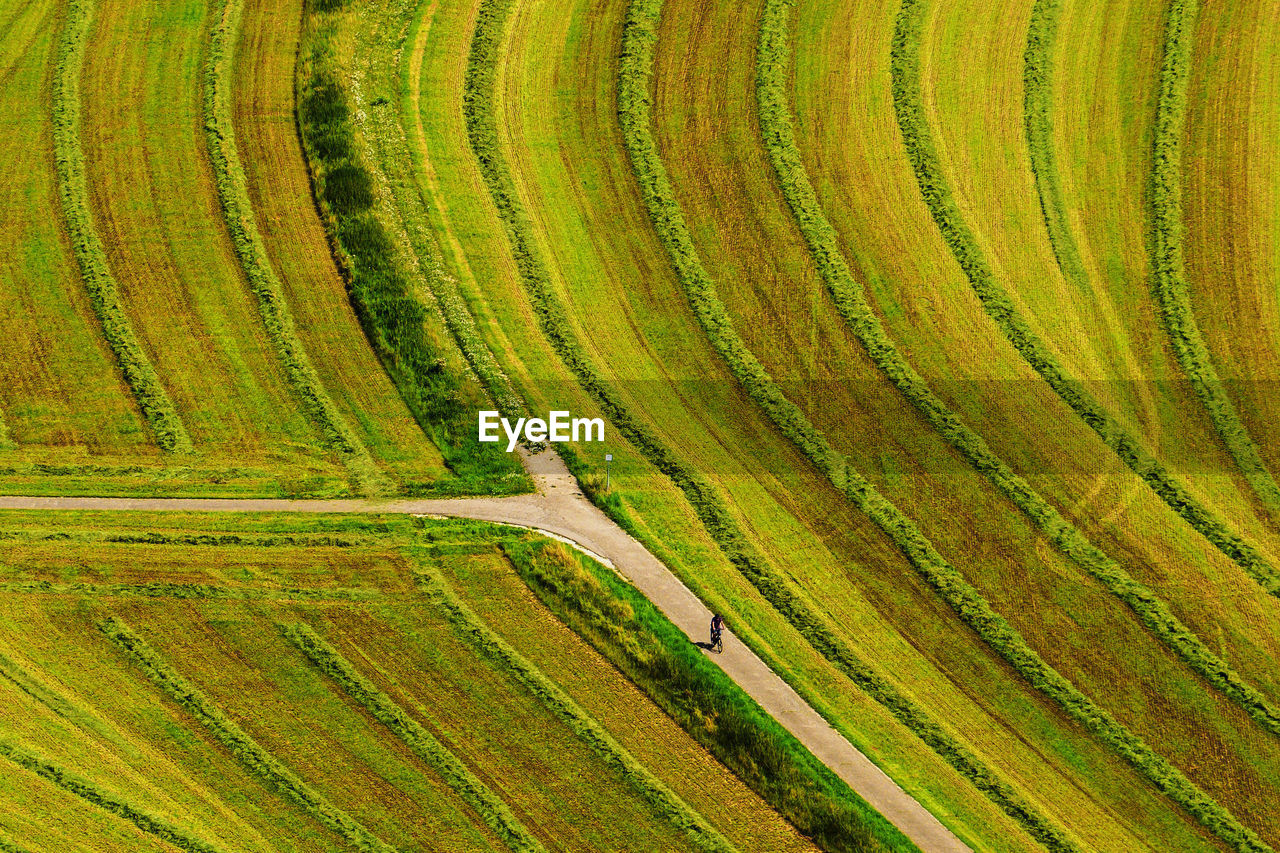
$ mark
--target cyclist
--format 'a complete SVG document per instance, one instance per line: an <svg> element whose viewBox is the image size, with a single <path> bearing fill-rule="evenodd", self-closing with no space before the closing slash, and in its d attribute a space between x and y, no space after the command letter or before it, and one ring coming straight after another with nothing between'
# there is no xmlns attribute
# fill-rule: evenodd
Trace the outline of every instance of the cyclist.
<svg viewBox="0 0 1280 853"><path fill-rule="evenodd" d="M712 648L719 650L722 648L721 643L721 637L723 630L725 621L723 616L717 613L713 617L710 627L711 644Z"/></svg>

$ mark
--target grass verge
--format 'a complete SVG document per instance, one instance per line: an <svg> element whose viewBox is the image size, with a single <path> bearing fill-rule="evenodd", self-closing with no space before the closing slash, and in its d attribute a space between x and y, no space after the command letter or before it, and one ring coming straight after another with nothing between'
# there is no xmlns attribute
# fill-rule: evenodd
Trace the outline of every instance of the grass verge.
<svg viewBox="0 0 1280 853"><path fill-rule="evenodd" d="M506 540L502 547L524 581L555 615L598 650L711 753L814 842L827 851L916 850L915 846L757 705L718 667L713 664L635 588L592 561L572 554L562 546L523 540Z"/></svg>
<svg viewBox="0 0 1280 853"><path fill-rule="evenodd" d="M515 816L504 802L457 758L450 750L407 714L308 626L299 623L280 626L284 635L320 669L331 678L425 762L459 795L504 842L515 853L533 853L546 849Z"/></svg>
<svg viewBox="0 0 1280 853"><path fill-rule="evenodd" d="M99 626L103 633L123 652L171 699L190 713L238 760L252 773L274 790L363 853L398 853L395 849L377 837L348 814L334 806L271 755L219 709L195 686L175 671L148 644L117 617L110 617Z"/></svg>
<svg viewBox="0 0 1280 853"><path fill-rule="evenodd" d="M432 437L457 480L437 483L435 493L505 494L532 491L532 483L517 459L494 445L483 445L474 440L474 424L463 402L457 380L424 334L425 308L414 295L412 280L398 263L394 243L375 213L373 181L357 149L354 126L347 94L332 44L336 26L330 16L341 9L342 2L307 0L308 20L298 67L298 123L316 194L337 262L347 281L351 300L366 335L417 422Z"/></svg>
<svg viewBox="0 0 1280 853"><path fill-rule="evenodd" d="M69 0L64 28L59 39L52 89L53 139L60 196L71 242L93 310L101 323L105 337L140 408L162 448L172 452L191 452L193 448L185 427L137 337L123 305L118 286L110 270L104 246L93 225L88 202L88 186L80 135L81 114L80 77L94 0Z"/></svg>
<svg viewBox="0 0 1280 853"><path fill-rule="evenodd" d="M731 853L736 849L695 810L657 778L607 732L602 726L551 680L490 629L455 593L435 566L430 564L431 556L425 555L417 570L417 579L426 596L445 616L465 642L509 673L563 722L610 766L621 774L656 812L684 833L696 847L709 853Z"/></svg>
<svg viewBox="0 0 1280 853"><path fill-rule="evenodd" d="M141 830L187 853L222 853L218 848L191 836L170 824L137 808L87 781L80 779L57 766L4 741L0 741L0 755L22 768L31 772L60 788L106 811L132 823ZM7 847L0 841L0 849Z"/></svg>
<svg viewBox="0 0 1280 853"><path fill-rule="evenodd" d="M1029 517L1058 550L1090 574L1135 613L1147 630L1196 672L1242 708L1265 730L1280 736L1280 710L1237 673L1176 616L1167 604L1094 544L991 450L984 440L945 405L899 351L868 302L864 290L851 273L834 230L821 207L797 147L786 92L791 56L788 19L795 0L767 0L758 42L756 79L762 135L781 188L839 313L877 366L949 444Z"/></svg>
<svg viewBox="0 0 1280 853"><path fill-rule="evenodd" d="M1152 257L1156 294L1162 319L1179 362L1231 456L1267 508L1280 515L1280 491L1220 380L1194 315L1191 288L1186 276L1183 248L1182 169L1182 137L1185 120L1191 43L1198 6L1197 0L1172 0L1167 14L1153 147L1150 201L1152 220Z"/></svg>
<svg viewBox="0 0 1280 853"><path fill-rule="evenodd" d="M243 0L224 0L214 17L204 69L204 105L207 148L224 217L238 260L254 293L265 326L295 393L331 448L340 456L362 494L386 494L394 489L389 479L375 464L367 449L331 401L299 338L284 291L270 263L249 199L247 178L237 149L229 105L234 45L243 9Z"/></svg>
<svg viewBox="0 0 1280 853"><path fill-rule="evenodd" d="M933 720L926 711L861 660L802 602L786 579L779 575L753 547L712 485L687 466L625 407L592 366L569 326L566 310L555 295L546 268L535 250L528 220L515 197L513 183L499 146L492 97L503 23L512 5L511 0L485 0L480 9L465 80L463 106L469 140L488 190L506 230L509 244L545 338L583 388L592 396L614 427L684 494L695 514L729 561L794 628L830 663L895 717L970 782L1052 851L1077 850L1061 831L1040 814L974 754ZM647 30L630 23L622 57L640 47L634 40L646 40L650 48L656 36L651 15ZM616 501L595 493L594 500L619 523L627 522ZM641 70L638 96L648 98L647 73ZM583 468L573 472L581 478Z"/></svg>

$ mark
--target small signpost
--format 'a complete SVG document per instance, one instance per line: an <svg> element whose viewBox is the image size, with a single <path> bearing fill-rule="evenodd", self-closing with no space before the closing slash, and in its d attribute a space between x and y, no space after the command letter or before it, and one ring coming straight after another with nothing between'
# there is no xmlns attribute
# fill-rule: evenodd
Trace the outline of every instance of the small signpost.
<svg viewBox="0 0 1280 853"><path fill-rule="evenodd" d="M610 464L613 458L613 454L605 454L606 468L606 492L608 492L610 487Z"/></svg>

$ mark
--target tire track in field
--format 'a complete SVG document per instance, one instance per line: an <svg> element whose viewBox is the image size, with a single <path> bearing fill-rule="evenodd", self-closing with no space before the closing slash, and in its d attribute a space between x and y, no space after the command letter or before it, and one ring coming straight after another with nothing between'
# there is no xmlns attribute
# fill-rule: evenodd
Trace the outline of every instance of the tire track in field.
<svg viewBox="0 0 1280 853"><path fill-rule="evenodd" d="M1182 138L1185 121L1191 45L1199 0L1172 0L1165 26L1164 54L1160 71L1160 88L1154 136L1150 202L1152 218L1155 289L1166 329L1178 360L1233 459L1275 521L1280 518L1280 489L1239 415L1216 370L1194 314L1192 287L1186 277L1183 244L1184 230L1182 195Z"/></svg>
<svg viewBox="0 0 1280 853"><path fill-rule="evenodd" d="M212 512L386 513L476 519L528 529L564 541L624 575L675 625L693 639L703 638L712 612L662 563L586 498L558 455L548 450L525 458L538 492L500 498L291 500L285 499L105 498L0 497L0 509ZM968 849L930 813L820 716L796 691L739 641L729 643L730 652L712 658L737 684L855 792L925 851L962 851ZM927 715L915 702L897 691L814 623L801 622L797 627L833 664L969 779L1018 799L999 777ZM781 593L768 586L766 596L779 601L784 616L793 617Z"/></svg>
<svg viewBox="0 0 1280 853"><path fill-rule="evenodd" d="M1098 547L990 449L986 442L940 399L901 353L868 303L864 290L853 276L806 171L795 141L793 122L787 103L786 82L792 59L788 19L795 0L768 0L758 42L757 81L762 135L783 192L839 312L879 368L949 444L1023 512L1047 536L1057 550L1094 578L1137 617L1150 635L1245 712L1266 731L1280 737L1280 710L1187 627L1164 601Z"/></svg>
<svg viewBox="0 0 1280 853"><path fill-rule="evenodd" d="M108 262L104 245L95 229L88 201L88 186L84 156L80 141L81 123L80 79L94 0L69 0L66 21L58 40L56 66L52 84L53 136L60 197L69 237L94 311L102 325L103 333L138 404L163 450L188 454L193 449L191 440L170 398L135 333Z"/></svg>
<svg viewBox="0 0 1280 853"><path fill-rule="evenodd" d="M240 29L244 0L225 0L216 8L205 64L203 96L207 148L223 214L237 258L257 300L261 317L288 379L310 419L314 422L332 450L339 456L362 494L387 494L395 489L390 479L375 463L361 440L339 412L322 383L298 335L285 292L271 265L249 198L246 177L235 139L235 132L229 109L231 78L234 62L234 41Z"/></svg>

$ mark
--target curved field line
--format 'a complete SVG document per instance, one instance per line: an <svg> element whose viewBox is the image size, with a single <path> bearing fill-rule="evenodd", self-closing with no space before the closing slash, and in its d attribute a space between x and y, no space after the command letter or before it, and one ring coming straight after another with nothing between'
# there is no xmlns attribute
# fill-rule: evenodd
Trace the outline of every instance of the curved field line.
<svg viewBox="0 0 1280 853"><path fill-rule="evenodd" d="M998 456L972 428L946 406L898 350L866 298L865 291L851 273L833 228L821 207L797 147L785 88L791 60L788 18L795 0L767 0L757 48L757 88L762 136L785 197L840 314L874 362L904 396L968 463L1022 510L1062 553L1092 576L1137 616L1148 632L1208 682L1242 708L1265 730L1280 737L1280 709L1218 656L1150 588L1133 578L1122 566L1094 544Z"/></svg>
<svg viewBox="0 0 1280 853"><path fill-rule="evenodd" d="M1039 345L997 285L952 200L934 150L920 90L919 45L923 8L923 0L903 0L895 24L891 61L895 110L920 188L944 236L981 296L1004 299L1003 320L1010 328L1022 328L1030 342ZM1261 851L1271 849L1254 833L1141 740L1092 703L1038 658L1024 660L1049 678L1048 686L1073 716L1111 746L1153 784L1228 845L1237 850Z"/></svg>
<svg viewBox="0 0 1280 853"><path fill-rule="evenodd" d="M57 766L4 741L0 741L0 756L62 789L108 812L132 823L141 830L187 853L222 853L220 849L187 834L172 825L133 806L127 802L85 780L80 779ZM16 848L0 842L0 850Z"/></svg>
<svg viewBox="0 0 1280 853"><path fill-rule="evenodd" d="M1153 219L1153 262L1157 295L1163 320L1179 362L1227 448L1266 508L1280 515L1280 490L1236 410L1217 373L1194 315L1191 287L1186 278L1183 249L1182 170L1182 132L1185 122L1191 33L1198 10L1198 0L1173 0L1168 11L1154 138L1150 201Z"/></svg>
<svg viewBox="0 0 1280 853"><path fill-rule="evenodd" d="M237 148L229 104L234 57L234 39L239 30L244 0L224 0L215 15L205 62L203 98L207 147L224 218L239 262L256 297L261 316L295 393L331 448L340 456L362 493L384 494L394 490L390 479L376 465L365 446L334 405L313 366L296 329L284 290L269 260L249 199L248 182Z"/></svg>
<svg viewBox="0 0 1280 853"><path fill-rule="evenodd" d="M515 853L545 851L544 847L518 819L502 799L486 785L446 746L408 715L374 684L362 675L336 650L307 625L299 623L280 626L284 635L322 671L330 677L436 772Z"/></svg>
<svg viewBox="0 0 1280 853"><path fill-rule="evenodd" d="M1161 756L1099 706L1039 656L1022 637L955 568L940 555L914 522L866 481L785 396L739 336L700 261L650 131L651 96L648 88L662 0L632 0L624 33L618 98L626 145L654 225L669 252L701 325L746 391L780 428L895 544L922 577L968 626L1030 683L1163 792L1228 843L1242 850L1269 850L1256 835Z"/></svg>
<svg viewBox="0 0 1280 853"><path fill-rule="evenodd" d="M1160 462L1075 380L1071 379L1043 341L1032 331L995 278L953 200L934 147L923 110L919 79L918 30L907 37L908 27L898 27L892 54L894 108L916 180L927 206L944 239L991 319L1027 362L1128 467L1141 477L1167 504L1272 595L1280 596L1280 574L1267 560L1187 491ZM910 24L909 15L900 15L899 23Z"/></svg>
<svg viewBox="0 0 1280 853"><path fill-rule="evenodd" d="M225 714L194 685L169 666L161 656L117 617L110 617L99 626L103 633L149 677L162 692L192 715L248 770L271 788L359 850L374 853L399 853L396 849L379 838L345 812L337 808L283 765Z"/></svg>
<svg viewBox="0 0 1280 853"><path fill-rule="evenodd" d="M698 812L670 789L609 734L595 719L535 666L490 629L486 623L458 598L441 573L433 565L415 570L418 582L427 598L441 611L467 644L502 667L563 722L611 767L618 771L659 814L683 832L696 847L709 853L735 853L736 848Z"/></svg>
<svg viewBox="0 0 1280 853"><path fill-rule="evenodd" d="M512 181L497 142L496 121L492 106L495 59L500 46L502 24L514 0L486 0L481 8L465 81L464 107L469 139L486 185L507 233L508 241L545 338L583 388L591 395L617 430L653 465L681 490L701 523L729 561L822 657L893 716L992 801L1054 851L1073 851L1078 849L982 760L934 720L927 711L863 661L804 604L787 579L778 574L750 543L713 486L677 458L673 452L631 414L596 372L569 326L566 310L552 290L550 279L528 233L528 221L515 198Z"/></svg>
<svg viewBox="0 0 1280 853"><path fill-rule="evenodd" d="M193 447L184 425L137 337L123 305L118 285L110 271L105 249L95 229L88 203L88 187L80 134L81 116L80 77L94 0L69 0L66 23L58 41L56 66L52 86L53 138L60 196L68 232L94 312L101 323L105 337L140 408L162 448L172 452L191 452Z"/></svg>

